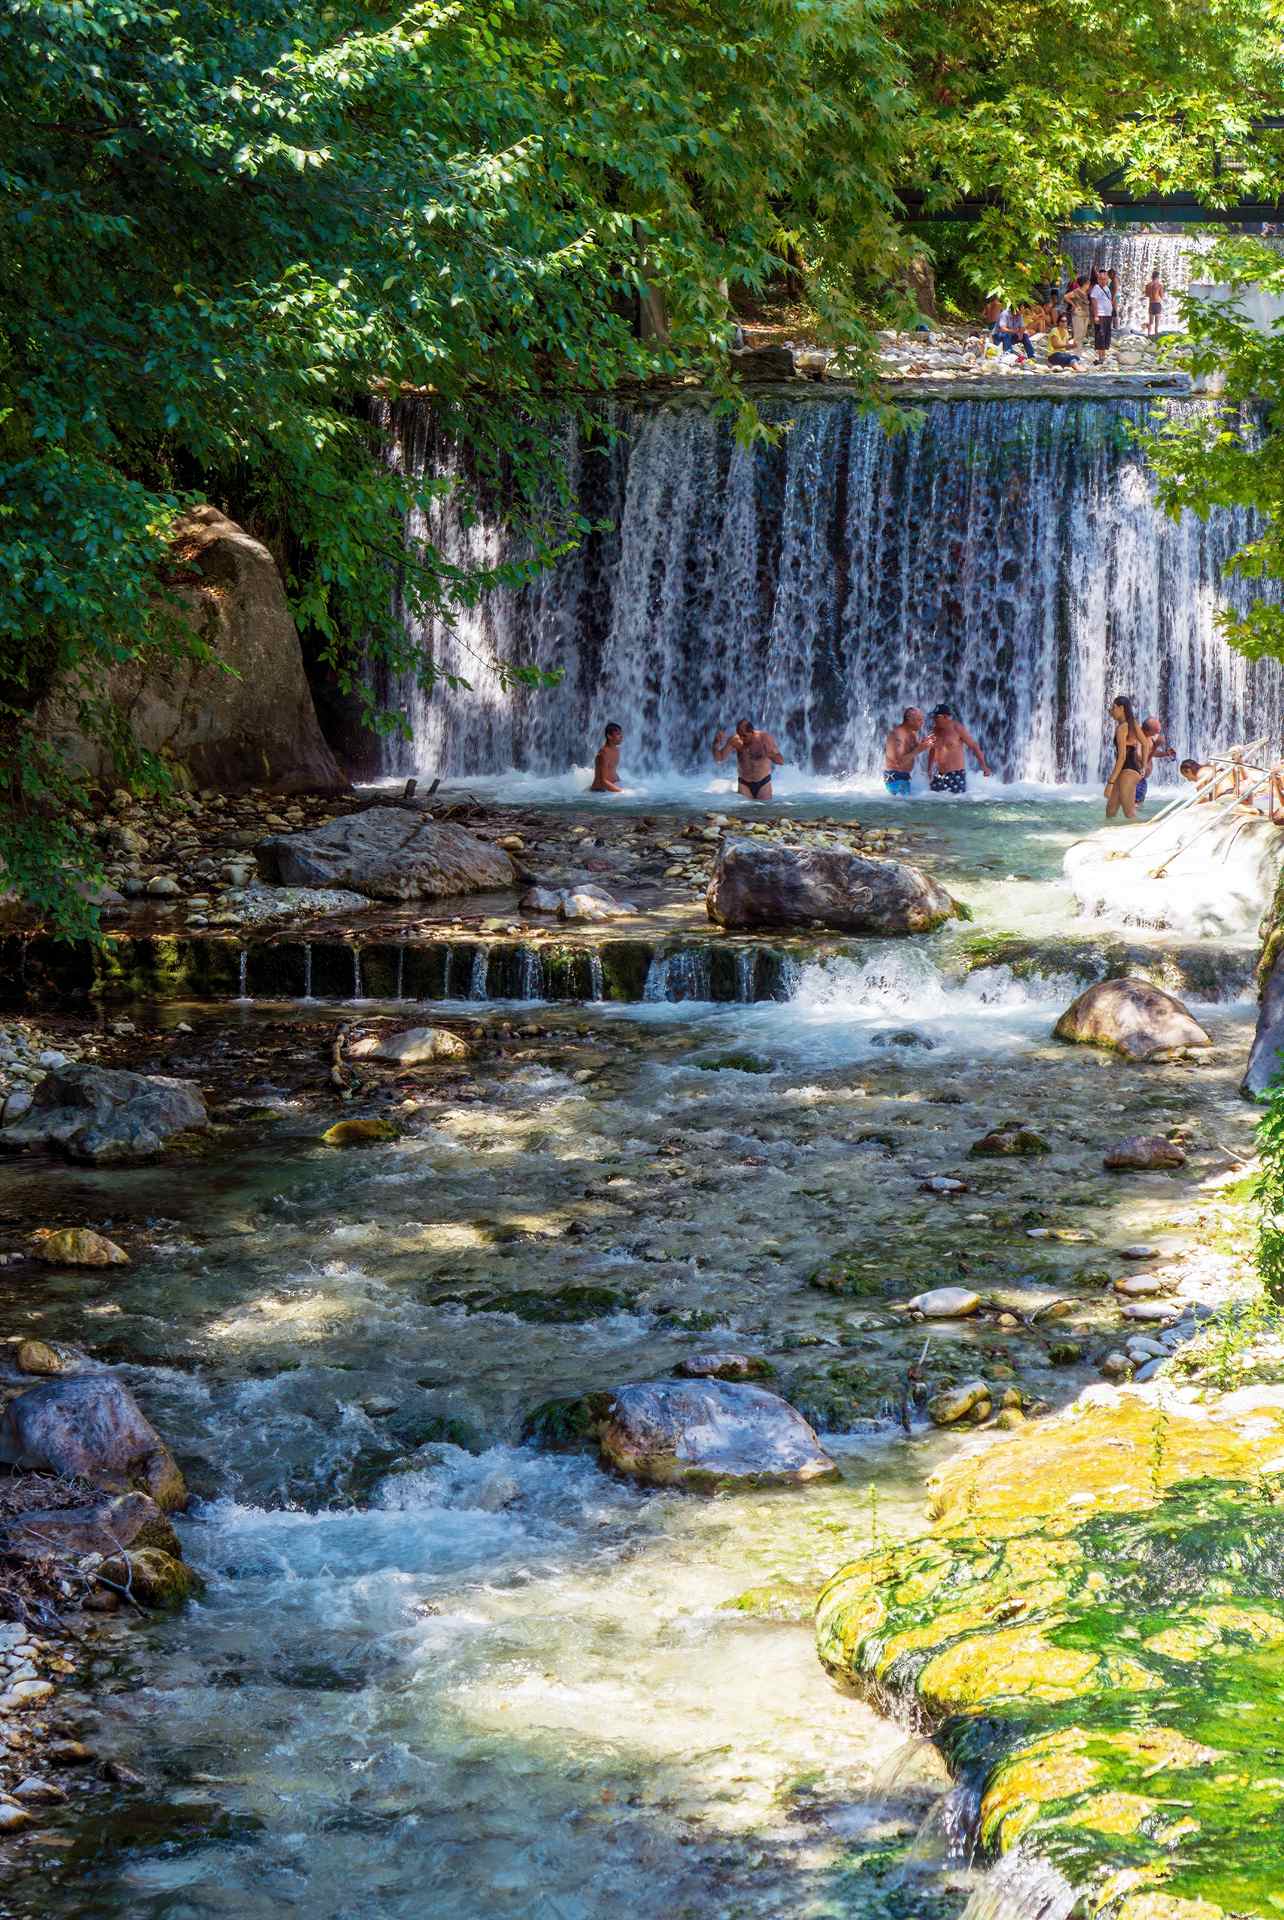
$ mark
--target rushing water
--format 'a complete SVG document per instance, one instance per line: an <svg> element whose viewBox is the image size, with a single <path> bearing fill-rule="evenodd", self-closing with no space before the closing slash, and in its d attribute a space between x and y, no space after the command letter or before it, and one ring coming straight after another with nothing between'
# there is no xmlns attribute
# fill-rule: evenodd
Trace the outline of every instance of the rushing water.
<svg viewBox="0 0 1284 1920"><path fill-rule="evenodd" d="M591 756L608 720L625 726L625 765L641 775L709 769L712 730L745 714L777 735L789 767L809 774L877 770L887 726L906 704L954 703L1007 781L1094 780L1106 769L1106 705L1119 689L1162 718L1181 749L1199 752L1284 725L1284 681L1275 662L1251 665L1229 650L1215 627L1218 608L1250 597L1224 570L1253 527L1241 510L1171 522L1154 511L1145 463L1130 436L1148 420L1148 401L953 401L928 404L907 431L891 436L840 392L817 390L765 408L786 431L776 446L738 447L727 425L696 403L611 414L619 435L607 447L567 446L571 482L585 514L607 523L549 575L414 634L441 671L469 679L472 691L427 698L415 687L389 690L408 707L412 741L388 738L386 773L558 772ZM505 546L488 515L467 524L454 496L408 537L433 540L454 562L494 564ZM406 402L391 417L393 455L415 471L452 468L424 403ZM496 658L566 670L553 691L506 693L491 664ZM1204 403L1170 402L1179 414Z"/></svg>
<svg viewBox="0 0 1284 1920"><path fill-rule="evenodd" d="M298 1913L310 1920L608 1920L622 1911L694 1920L960 1920L970 1832L931 1755L823 1680L807 1624L783 1625L726 1607L743 1589L785 1581L804 1596L849 1555L922 1525L922 1482L959 1441L861 1417L831 1442L845 1475L838 1486L707 1500L630 1488L583 1458L519 1444L523 1416L542 1400L663 1372L711 1343L806 1368L821 1394L835 1362L885 1367L892 1408L905 1374L904 1328L870 1334L868 1317L806 1283L834 1248L949 1261L956 1224L906 1227L923 1171L945 1164L984 1111L1049 1113L1090 1140L1105 1070L1047 1042L1067 982L952 972L941 940L866 944L864 954L800 966L788 1004L711 1006L692 997L534 1015L512 1054L408 1123L402 1139L360 1154L318 1146L319 1117L276 1095L276 1128L187 1166L63 1172L58 1203L148 1241L109 1281L84 1271L6 1296L12 1324L115 1357L184 1465L197 1498L183 1538L210 1587L183 1617L131 1630L99 1664L100 1693L80 1709L80 1731L146 1776L151 1804L125 1800L104 1827L53 1814L54 1846L4 1896L24 1920L199 1920ZM982 932L1002 915L1060 926L1066 903L1053 877L1079 808L957 808L936 864L971 894ZM976 1915L1052 1915L1037 1869L997 1880ZM573 1284L604 1292L596 1314L521 1318L518 1294ZM6 1205L49 1208L48 1169L5 1167ZM1243 1118L1232 1094L1207 1125L1223 1139ZM256 1014L192 1014L211 1036ZM1113 1227L1125 1244L1150 1229L1130 1214ZM886 1129L902 1131L904 1158L882 1157ZM700 984L677 954L676 987ZM766 1060L726 1060L728 1044ZM1242 1016L1218 1012L1221 1038Z"/></svg>

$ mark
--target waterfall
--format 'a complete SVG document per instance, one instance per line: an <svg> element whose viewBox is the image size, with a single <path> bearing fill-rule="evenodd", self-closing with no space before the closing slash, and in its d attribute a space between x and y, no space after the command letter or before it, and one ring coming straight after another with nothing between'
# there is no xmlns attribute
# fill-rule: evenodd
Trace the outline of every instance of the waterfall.
<svg viewBox="0 0 1284 1920"><path fill-rule="evenodd" d="M569 444L568 471L582 508L602 529L527 589L504 589L415 637L443 671L464 675L472 690L383 689L412 720L412 743L388 735L386 772L559 772L590 757L608 719L625 725L625 770L635 774L710 771L710 728L745 713L777 735L788 765L805 773L876 772L887 726L907 704L954 704L1005 779L1090 781L1104 775L1108 757L1107 699L1118 689L1161 718L1183 754L1282 729L1284 702L1277 663L1249 663L1226 647L1215 626L1219 606L1247 604L1254 588L1226 575L1226 563L1255 527L1246 510L1172 522L1154 511L1145 464L1131 434L1149 421L1149 400L954 399L926 405L917 424L890 436L841 389L820 387L763 407L786 430L777 445L743 448L699 400L610 412L619 433L605 449ZM453 562L496 556L504 549L493 524L463 525L448 500L431 527L410 526L412 541L431 535ZM424 402L404 402L390 412L395 457L448 472ZM565 669L554 691L504 693L487 660ZM1169 411L1188 419L1208 403L1176 399Z"/></svg>
<svg viewBox="0 0 1284 1920"><path fill-rule="evenodd" d="M239 950L238 969L238 999L243 1000L248 999L248 950L243 947Z"/></svg>
<svg viewBox="0 0 1284 1920"><path fill-rule="evenodd" d="M364 998L364 993L362 973L361 952L359 947L353 946L351 950L353 965L353 977L352 998L359 1001Z"/></svg>
<svg viewBox="0 0 1284 1920"><path fill-rule="evenodd" d="M307 1000L313 999L312 988L313 951L311 943L303 943L303 982L302 999Z"/></svg>
<svg viewBox="0 0 1284 1920"><path fill-rule="evenodd" d="M524 1000L542 1000L545 996L545 981L542 957L534 946L524 945L519 949L518 964L517 998Z"/></svg>
<svg viewBox="0 0 1284 1920"><path fill-rule="evenodd" d="M678 950L654 955L649 965L643 988L643 1001L652 1003L661 1002L704 1001L712 999L710 954L706 948Z"/></svg>
<svg viewBox="0 0 1284 1920"><path fill-rule="evenodd" d="M395 999L399 1002L404 999L404 982L406 950L404 944L398 946L397 968L394 995Z"/></svg>
<svg viewBox="0 0 1284 1920"><path fill-rule="evenodd" d="M488 997L488 980L490 960L490 951L486 945L478 944L473 954L467 999L481 1001Z"/></svg>
<svg viewBox="0 0 1284 1920"><path fill-rule="evenodd" d="M756 997L757 952L750 948L740 948L735 954L736 972L736 1001L742 1003L752 1003Z"/></svg>
<svg viewBox="0 0 1284 1920"><path fill-rule="evenodd" d="M1159 230L1132 232L1077 230L1063 235L1063 246L1076 275L1091 273L1096 268L1117 272L1119 293L1118 315L1121 328L1142 332L1148 321L1148 308L1143 289L1157 267L1165 290L1165 302L1161 325L1165 331L1184 330L1184 322L1173 295L1204 276L1202 261L1216 241L1213 235L1172 233Z"/></svg>
<svg viewBox="0 0 1284 1920"><path fill-rule="evenodd" d="M604 997L604 971L600 954L594 949L589 955L589 998L591 1002L601 1002Z"/></svg>

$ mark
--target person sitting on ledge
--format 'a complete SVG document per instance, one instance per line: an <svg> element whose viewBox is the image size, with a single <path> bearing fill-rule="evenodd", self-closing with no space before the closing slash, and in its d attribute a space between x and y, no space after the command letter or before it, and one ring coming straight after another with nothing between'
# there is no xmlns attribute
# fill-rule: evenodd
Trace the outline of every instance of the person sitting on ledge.
<svg viewBox="0 0 1284 1920"><path fill-rule="evenodd" d="M741 719L729 736L720 728L712 743L713 758L720 763L734 751L737 755L739 771L738 793L756 801L772 800L772 768L783 764L783 758L774 739L770 734L756 729L751 720Z"/></svg>
<svg viewBox="0 0 1284 1920"><path fill-rule="evenodd" d="M618 723L608 723L605 729L604 740L596 755L594 765L594 779L589 791L596 793L619 793L623 791L618 779L618 774L621 744L623 735L622 728Z"/></svg>
<svg viewBox="0 0 1284 1920"><path fill-rule="evenodd" d="M994 341L1006 350L1021 346L1029 359L1035 359L1034 346L1027 329L1024 306L1019 302L1001 312L993 334Z"/></svg>

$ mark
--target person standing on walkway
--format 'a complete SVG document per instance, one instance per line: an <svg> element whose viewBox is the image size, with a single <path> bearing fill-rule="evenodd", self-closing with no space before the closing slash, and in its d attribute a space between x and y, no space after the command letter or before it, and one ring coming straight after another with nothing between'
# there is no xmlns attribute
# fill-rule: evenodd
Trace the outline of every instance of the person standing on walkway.
<svg viewBox="0 0 1284 1920"><path fill-rule="evenodd" d="M1097 367L1104 366L1106 353L1110 350L1114 307L1104 270L1099 270L1096 285L1091 288L1090 299L1093 319L1094 345Z"/></svg>
<svg viewBox="0 0 1284 1920"><path fill-rule="evenodd" d="M1066 296L1073 346L1076 351L1081 350L1085 344L1089 314L1088 286L1085 276L1079 276L1068 287Z"/></svg>
<svg viewBox="0 0 1284 1920"><path fill-rule="evenodd" d="M1152 337L1159 337L1165 293L1157 262L1144 291L1148 306L1148 315L1146 333Z"/></svg>
<svg viewBox="0 0 1284 1920"><path fill-rule="evenodd" d="M1115 759L1104 789L1107 819L1113 819L1121 809L1130 822L1137 818L1137 788L1146 769L1148 749L1147 737L1142 731L1130 699L1120 694L1111 704L1110 712L1114 725Z"/></svg>

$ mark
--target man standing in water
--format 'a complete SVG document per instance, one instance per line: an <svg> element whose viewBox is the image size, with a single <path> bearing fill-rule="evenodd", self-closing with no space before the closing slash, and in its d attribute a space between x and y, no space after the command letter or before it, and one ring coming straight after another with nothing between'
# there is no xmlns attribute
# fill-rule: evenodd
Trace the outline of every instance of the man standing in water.
<svg viewBox="0 0 1284 1920"><path fill-rule="evenodd" d="M947 705L941 704L931 714L932 728L929 740L929 759L930 787L932 792L962 795L966 790L966 753L971 752L985 777L990 777L991 770L981 748Z"/></svg>
<svg viewBox="0 0 1284 1920"><path fill-rule="evenodd" d="M735 751L739 769L738 792L754 800L768 801L772 799L772 768L783 764L783 758L773 737L764 731L757 730L749 719L740 719L733 734L727 735L723 729L718 730L712 744L713 757L720 763Z"/></svg>
<svg viewBox="0 0 1284 1920"><path fill-rule="evenodd" d="M1158 719L1152 716L1143 721L1141 730L1148 743L1142 778L1138 784L1135 797L1138 806L1143 803L1147 794L1149 777L1155 760L1173 760L1177 758L1176 750L1166 743L1162 725Z"/></svg>
<svg viewBox="0 0 1284 1920"><path fill-rule="evenodd" d="M604 741L595 758L593 782L589 790L595 793L619 793L623 790L618 781L618 772L623 729L618 723L609 723L605 730Z"/></svg>
<svg viewBox="0 0 1284 1920"><path fill-rule="evenodd" d="M924 715L921 709L910 707L904 710L902 721L891 728L886 738L884 778L885 788L890 795L907 798L911 793L911 777L915 759L932 746L931 738L923 733Z"/></svg>

